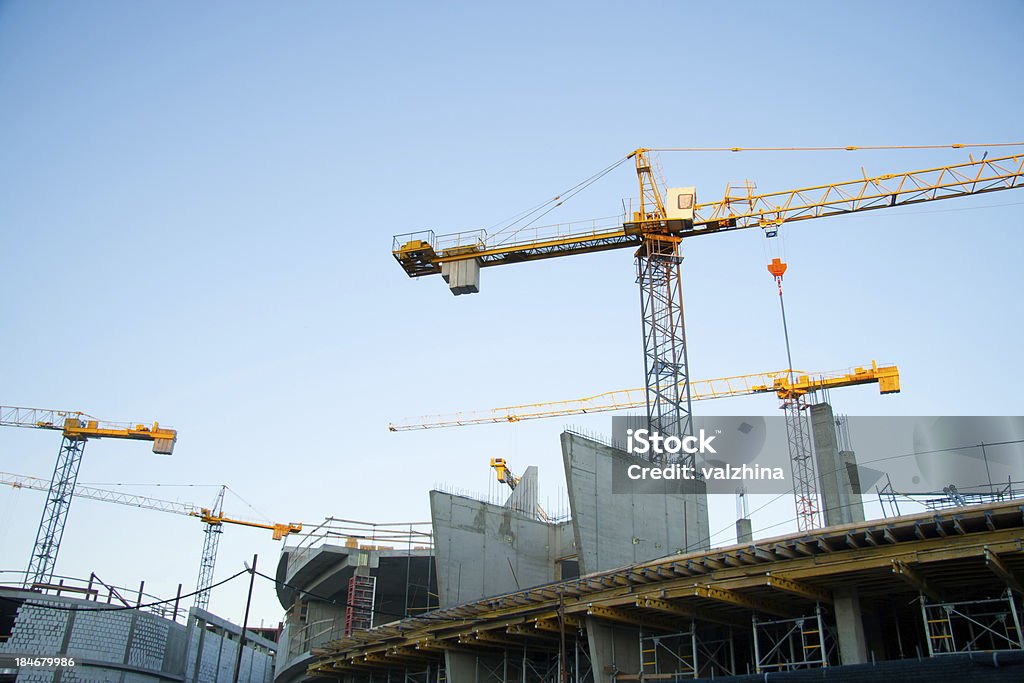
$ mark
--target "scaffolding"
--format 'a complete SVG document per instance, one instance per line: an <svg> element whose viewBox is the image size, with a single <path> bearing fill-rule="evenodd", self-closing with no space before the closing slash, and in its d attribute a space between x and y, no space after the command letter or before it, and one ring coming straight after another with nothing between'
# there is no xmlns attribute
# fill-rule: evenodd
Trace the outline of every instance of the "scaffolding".
<svg viewBox="0 0 1024 683"><path fill-rule="evenodd" d="M924 623L929 657L968 652L1014 649L1024 649L1024 641L1021 636L1018 600L1011 588L1007 588L1001 598L955 602L929 602L923 594L920 599L922 619Z"/></svg>
<svg viewBox="0 0 1024 683"><path fill-rule="evenodd" d="M1009 477L1005 483L995 484L986 484L961 488L952 483L944 487L942 491L920 492L903 492L895 490L888 473L885 485L880 488L876 486L876 492L884 517L901 517L900 503L913 503L931 510L946 509L971 505L993 503L1015 499L1024 498L1024 481L1012 481Z"/></svg>
<svg viewBox="0 0 1024 683"><path fill-rule="evenodd" d="M686 678L729 676L736 674L735 651L731 631L728 638L706 639L699 636L696 623L691 621L689 630L668 634L640 634L641 672L640 679L675 680Z"/></svg>
<svg viewBox="0 0 1024 683"><path fill-rule="evenodd" d="M372 626L376 584L376 576L362 575L357 572L349 579L347 606L345 620L345 637L350 636L355 630L369 630Z"/></svg>
<svg viewBox="0 0 1024 683"><path fill-rule="evenodd" d="M819 604L813 616L774 620L758 620L756 613L752 617L753 639L756 673L827 667L836 664L836 639L834 631L825 621L823 611Z"/></svg>

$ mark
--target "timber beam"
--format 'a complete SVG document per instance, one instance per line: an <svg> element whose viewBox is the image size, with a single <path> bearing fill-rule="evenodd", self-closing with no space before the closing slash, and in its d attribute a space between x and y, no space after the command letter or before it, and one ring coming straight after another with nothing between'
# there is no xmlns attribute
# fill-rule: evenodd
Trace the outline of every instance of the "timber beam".
<svg viewBox="0 0 1024 683"><path fill-rule="evenodd" d="M927 580L914 569L902 561L898 560L893 560L892 565L892 571L909 585L925 596L936 602L945 602L941 594L928 584Z"/></svg>
<svg viewBox="0 0 1024 683"><path fill-rule="evenodd" d="M1003 561L999 556L987 548L985 548L985 558L986 564L990 570L1006 583L1011 588L1019 592L1024 592L1021 582L1017 578L1012 571Z"/></svg>

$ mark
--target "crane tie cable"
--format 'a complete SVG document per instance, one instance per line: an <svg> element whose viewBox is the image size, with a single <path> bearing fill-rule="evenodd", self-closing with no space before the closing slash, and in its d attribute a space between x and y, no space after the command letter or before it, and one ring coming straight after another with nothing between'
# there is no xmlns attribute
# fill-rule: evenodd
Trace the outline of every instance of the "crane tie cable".
<svg viewBox="0 0 1024 683"><path fill-rule="evenodd" d="M859 151L889 150L956 149L992 147L1003 147L1024 146L1024 142L1010 142L1008 143L956 143L940 145L858 145L836 146L784 147L676 147L650 148L650 151L667 152L730 152L763 151Z"/></svg>

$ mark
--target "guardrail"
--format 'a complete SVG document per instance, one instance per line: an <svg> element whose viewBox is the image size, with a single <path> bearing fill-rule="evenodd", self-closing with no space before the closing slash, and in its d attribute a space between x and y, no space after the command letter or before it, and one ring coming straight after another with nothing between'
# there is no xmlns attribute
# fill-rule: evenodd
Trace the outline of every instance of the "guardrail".
<svg viewBox="0 0 1024 683"><path fill-rule="evenodd" d="M93 572L87 578L54 575L52 582L24 585L29 572L22 570L0 570L0 587L29 591L43 595L66 596L93 602L108 604L113 606L138 609L172 621L186 623L188 615L189 607L182 605L182 585L179 583L176 597L169 599L144 592L145 581L140 581L138 588L129 588L112 585L105 582ZM9 580L8 576L17 578Z"/></svg>

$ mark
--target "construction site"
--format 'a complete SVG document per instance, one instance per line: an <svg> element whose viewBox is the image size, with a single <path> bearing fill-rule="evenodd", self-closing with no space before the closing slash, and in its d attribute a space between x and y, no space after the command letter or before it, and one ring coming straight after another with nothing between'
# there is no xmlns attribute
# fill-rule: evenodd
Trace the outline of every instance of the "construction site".
<svg viewBox="0 0 1024 683"><path fill-rule="evenodd" d="M0 683L568 683L1024 681L1024 409L1020 399L1024 152L1019 127L1021 92L1001 74L949 56L963 36L983 36L985 45L1020 44L1021 7L828 7L806 12L684 6L632 8L320 4L173 7L108 0L88 8L0 4L0 131L2 195L8 333L0 373Z"/></svg>
<svg viewBox="0 0 1024 683"><path fill-rule="evenodd" d="M354 683L597 683L698 680L817 680L829 670L842 680L963 674L973 680L1019 680L1024 671L1024 544L1024 419L1009 417L859 422L833 411L831 395L845 387L874 386L882 396L902 392L899 368L875 362L831 373L794 370L782 288L787 264L777 256L765 265L778 293L787 369L715 379L690 379L684 326L681 243L690 238L746 229L760 231L769 242L794 223L1024 187L1024 156L970 156L967 162L767 194L732 187L719 201L700 204L694 187L668 188L658 177L653 150L637 149L612 167L631 165L638 181L638 202L615 224L533 226L531 219L496 233L414 234L395 236L392 254L409 278L439 275L454 295L478 294L484 268L614 249L633 250L640 293L645 385L587 397L406 419L387 426L394 438L414 438L417 432L617 412L604 435L568 428L559 437L567 505L549 513L541 503L538 467L492 456L493 481L505 492L495 499L436 489L429 491L430 522L380 523L329 517L320 523L254 521L225 513L225 486L209 508L77 484L86 442L101 439L145 441L159 454L172 455L179 434L161 423L110 423L79 412L1 407L0 425L60 432L61 443L52 479L4 473L3 484L47 495L34 547L22 581L3 588L0 648L13 680L64 680L74 658L76 680L299 681L334 679ZM206 531L195 586L167 599L109 585L94 574L78 581L55 574L56 559L75 497L193 517ZM208 610L210 593L226 581L249 574L272 582L284 616L278 628L251 630L247 611L240 627ZM258 528L284 543L271 577L251 566L216 582L217 547L225 526ZM758 395L774 396L783 417L700 418L694 403ZM795 532L755 535L749 501L758 492L792 499ZM734 543L713 545L708 507L720 500L735 500ZM889 448L909 426L915 452L891 457ZM917 455L912 481L893 459ZM882 517L865 515L868 497L876 499ZM972 479L983 462L987 482Z"/></svg>

